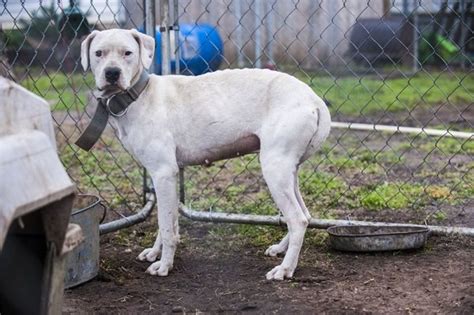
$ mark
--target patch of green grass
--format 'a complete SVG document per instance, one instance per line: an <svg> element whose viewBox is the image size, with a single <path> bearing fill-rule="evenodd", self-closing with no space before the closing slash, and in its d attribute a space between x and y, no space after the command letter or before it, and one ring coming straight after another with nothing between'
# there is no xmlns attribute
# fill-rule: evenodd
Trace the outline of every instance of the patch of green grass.
<svg viewBox="0 0 474 315"><path fill-rule="evenodd" d="M471 162L465 169L464 173L460 173L456 174L452 173L444 176L447 177L449 186L452 187L451 192L454 195L451 201L454 204L461 202L467 199L472 199L474 195L474 162Z"/></svg>
<svg viewBox="0 0 474 315"><path fill-rule="evenodd" d="M470 103L474 97L474 75L469 74L440 72L436 73L429 73L421 72L413 77L382 80L378 78L364 77L366 78L347 77L337 78L318 76L310 76L300 73L295 74L302 80L310 85L317 94L327 99L333 104L330 111L350 115L366 115L381 111L397 112L411 109L418 105L431 106L448 101L453 104L462 104Z"/></svg>
<svg viewBox="0 0 474 315"><path fill-rule="evenodd" d="M286 232L285 228L278 227L266 226L244 225L237 225L236 228L239 235L244 236L248 241L248 242L254 246L267 246L278 242L285 236Z"/></svg>
<svg viewBox="0 0 474 315"><path fill-rule="evenodd" d="M133 241L135 238L134 232L129 229L121 229L123 230L119 230L115 235L114 233L114 241L115 243L120 245L129 247L130 246L134 243Z"/></svg>
<svg viewBox="0 0 474 315"><path fill-rule="evenodd" d="M433 216L436 221L440 222L444 221L448 217L446 213L442 211L436 211Z"/></svg>
<svg viewBox="0 0 474 315"><path fill-rule="evenodd" d="M422 151L431 142L431 138L422 137L413 143L395 143L392 149L370 149L365 147L354 148L350 145L351 139L346 139L343 148L326 146L325 154L316 155L300 168L299 177L300 187L306 204L314 216L321 218L331 218L339 215L340 209L355 211L359 209L377 210L388 209L409 211L418 209L434 203L456 205L464 202L474 194L473 187L474 179L469 170L469 163L460 162L450 167L446 168L444 163L430 160L421 163L411 175L405 172L410 171L412 155L409 150ZM261 176L256 157L246 157L239 161L213 166L213 172L209 173L209 168L196 168L192 178L193 183L188 195L193 200L194 209L211 209L215 211L268 215L276 215L278 211ZM460 145L453 139L444 139L437 144L446 151L458 151ZM398 165L404 165L409 164L400 170L403 176L411 176L402 181L389 172L398 172ZM461 152L466 155L470 149ZM249 162L252 166L246 166Z"/></svg>
<svg viewBox="0 0 474 315"><path fill-rule="evenodd" d="M346 77L336 78L309 73L295 72L294 74L313 88L317 94L329 100L334 105L330 108L333 113L338 112L349 115L371 114L380 111L389 111L394 112L408 110L418 105L431 106L448 101L453 104L465 104L471 102L474 97L474 75L470 74L441 72L435 72L431 73L421 72L412 77L380 80L382 79L371 77ZM82 109L87 101L87 93L94 88L94 82L92 74L73 73L75 74L51 73L46 74L44 69L43 71L30 71L29 77L22 82L23 86L51 102L53 110L76 109Z"/></svg>
<svg viewBox="0 0 474 315"><path fill-rule="evenodd" d="M122 205L126 205L130 208L134 208L139 206L142 200L136 200L141 194L142 170L134 161L132 157L123 150L117 140L109 143L109 148L110 152L103 150L93 150L88 152L72 147L68 145L61 149L60 158L69 175L74 179L80 191L99 194L104 199L108 202L110 207L114 208Z"/></svg>
<svg viewBox="0 0 474 315"><path fill-rule="evenodd" d="M260 170L260 165L258 160L258 156L253 154L249 154L251 155L247 155L240 157L242 158L228 160L227 164L226 162L227 167L231 168L232 170L238 174L247 171L253 172L254 171L259 172Z"/></svg>
<svg viewBox="0 0 474 315"><path fill-rule="evenodd" d="M309 229L306 234L305 239L305 244L311 246L316 246L320 247L326 244L327 238L328 240L328 235L326 231L322 231L314 229Z"/></svg>
<svg viewBox="0 0 474 315"><path fill-rule="evenodd" d="M301 192L305 197L306 204L309 209L322 209L333 208L341 205L345 200L344 196L348 192L346 183L339 177L323 172L312 172L309 170L301 170L299 175L300 187Z"/></svg>
<svg viewBox="0 0 474 315"><path fill-rule="evenodd" d="M73 74L55 73L35 75L33 70L27 79L21 82L21 85L36 94L47 100L51 105L51 110L82 110L87 104L87 95L95 86L92 74Z"/></svg>
<svg viewBox="0 0 474 315"><path fill-rule="evenodd" d="M149 248L153 246L157 236L157 230L155 229L149 231L145 231L145 233L139 237L132 235L135 239L138 238L140 246L141 246L144 248Z"/></svg>
<svg viewBox="0 0 474 315"><path fill-rule="evenodd" d="M382 165L389 165L403 163L405 158L392 150L388 151L372 151L368 149L356 149L346 154L342 154L339 152L332 152L326 155L326 158L322 160L321 164L329 166L337 167L338 171L362 172L365 174L380 174L384 172Z"/></svg>
<svg viewBox="0 0 474 315"><path fill-rule="evenodd" d="M425 143L420 146L421 149L426 152L430 152L439 150L441 153L448 154L461 154L474 155L474 141L471 139L444 138L443 138L439 138L434 141L430 141Z"/></svg>
<svg viewBox="0 0 474 315"><path fill-rule="evenodd" d="M213 227L211 232L216 238L220 238L223 236L227 237L232 236L236 242L243 244L249 244L256 247L261 247L265 248L273 244L278 244L288 231L285 226L281 227L275 226L261 226L244 224L242 225L217 225ZM315 246L320 247L325 245L327 238L327 232L312 229L308 229L304 241L306 246Z"/></svg>
<svg viewBox="0 0 474 315"><path fill-rule="evenodd" d="M356 194L361 206L369 210L393 209L393 210L410 208L415 209L434 202L446 202L455 205L463 198L456 198L461 196L463 187L453 188L447 186L433 185L424 185L417 183L405 183L391 182L380 185L370 185L358 188Z"/></svg>
<svg viewBox="0 0 474 315"><path fill-rule="evenodd" d="M405 183L401 184L395 183L383 183L385 184L374 186L376 187L369 186L360 188L357 194L360 200L361 206L369 210L378 210L387 208L392 209L402 209L411 206L424 195L424 190L422 186L417 184L409 184Z"/></svg>

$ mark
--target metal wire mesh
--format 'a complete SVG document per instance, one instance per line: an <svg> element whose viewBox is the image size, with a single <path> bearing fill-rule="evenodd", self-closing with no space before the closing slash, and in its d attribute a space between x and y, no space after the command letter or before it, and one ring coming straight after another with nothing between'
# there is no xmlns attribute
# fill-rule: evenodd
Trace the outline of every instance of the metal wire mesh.
<svg viewBox="0 0 474 315"><path fill-rule="evenodd" d="M180 1L179 23L201 24L208 23L216 27L224 40L223 67L263 67L288 72L306 82L329 103L333 118L338 121L472 131L473 126L472 111L472 2L399 1L389 2L376 1L362 2L335 1ZM472 175L472 139L429 138L422 132L415 135L334 129L320 155L304 163L300 171L301 190L308 207L315 216L323 217L473 226ZM261 176L257 156L249 156L218 163L204 170L199 167L186 169L187 197L194 208L266 214L277 213ZM441 48L443 39L455 48L450 55Z"/></svg>
<svg viewBox="0 0 474 315"><path fill-rule="evenodd" d="M121 216L133 211L142 203L141 175L143 171L136 161L126 152L116 138L110 126L93 151L86 153L73 144L75 140L86 125L91 113L85 109L94 87L93 77L87 73L83 73L80 64L80 40L93 29L115 27L121 24L121 4L104 1L93 1L79 5L79 1L3 1L0 5L2 67L6 70L4 74L45 99L50 103L54 121L59 154L64 166L78 187L79 191L98 194L110 208L117 209L116 214Z"/></svg>
<svg viewBox="0 0 474 315"><path fill-rule="evenodd" d="M179 72L190 75L218 69L248 67L269 68L290 73L311 86L328 103L334 121L428 128L474 132L473 25L474 21L473 1L407 0L384 1L236 0L177 0L178 14L171 19L181 26L172 39L172 57L179 50ZM474 227L474 160L474 143L473 138L430 137L421 130L418 134L335 129L319 154L303 164L300 171L300 183L303 196L313 215L320 217L440 224ZM0 58L4 73L51 102L62 161L81 190L99 193L120 215L132 211L142 202L142 169L120 145L112 130L108 131L95 151L84 153L72 144L88 115L84 108L94 84L91 75L82 73L78 54L80 39L88 30L118 27L142 29L147 12L142 0L92 1L43 1L38 8L36 1L3 1L0 7L0 20L3 26ZM185 169L186 199L194 208L261 214L277 213L261 175L257 155L247 156L217 163L208 167L189 167ZM209 32L197 39L194 32L206 25L218 33L223 48ZM78 8L83 18L73 19L71 8ZM170 67L176 69L176 56Z"/></svg>

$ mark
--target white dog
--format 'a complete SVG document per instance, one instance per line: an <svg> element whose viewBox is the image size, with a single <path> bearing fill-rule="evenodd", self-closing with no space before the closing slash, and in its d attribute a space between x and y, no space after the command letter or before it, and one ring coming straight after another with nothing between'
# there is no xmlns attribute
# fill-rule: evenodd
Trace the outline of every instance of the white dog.
<svg viewBox="0 0 474 315"><path fill-rule="evenodd" d="M299 192L297 173L299 165L316 151L327 137L330 130L330 114L324 102L304 83L289 75L275 71L254 69L218 71L196 77L175 75L165 76L151 75L145 89L122 117L111 117L111 121L117 129L122 143L149 172L155 188L158 206L158 219L159 231L155 244L138 255L138 259L153 262L146 271L153 275L166 276L172 267L178 240L178 216L177 175L179 168L187 165L208 164L214 161L258 151L263 175L274 201L287 222L288 234L277 244L269 247L264 254L272 256L286 252L282 263L266 274L267 279L282 279L292 277L295 269L310 215ZM112 29L100 32L94 31L83 41L81 49L81 62L84 69L91 68L99 91L128 90L151 65L154 52L155 43L153 38L133 30ZM161 260L156 260L161 253Z"/></svg>

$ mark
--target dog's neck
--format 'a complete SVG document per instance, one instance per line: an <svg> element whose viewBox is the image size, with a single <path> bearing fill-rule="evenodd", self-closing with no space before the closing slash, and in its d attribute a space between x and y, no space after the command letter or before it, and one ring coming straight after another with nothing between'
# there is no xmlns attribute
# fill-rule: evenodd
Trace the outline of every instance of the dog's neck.
<svg viewBox="0 0 474 315"><path fill-rule="evenodd" d="M140 67L140 70L136 72L134 76L132 78L130 85L131 86L133 87L139 83L139 81L143 79L143 75L145 72L148 76L148 74L147 70L142 67Z"/></svg>
<svg viewBox="0 0 474 315"><path fill-rule="evenodd" d="M142 71L137 73L134 77L132 81L131 88L127 89L127 91L131 91L137 99L139 97L148 84L149 80L149 75L146 70L142 69ZM113 115L110 115L109 120L112 125L116 130L118 134L119 139L122 139L123 136L126 135L126 131L121 123L126 123L128 120L126 115L122 117L122 116L117 117Z"/></svg>
<svg viewBox="0 0 474 315"><path fill-rule="evenodd" d="M113 88L99 91L99 95L96 95L98 103L95 113L90 123L76 142L77 145L83 149L88 151L97 141L104 130L110 117L113 121L117 122L116 118L120 118L126 115L130 105L138 99L147 86L149 81L149 74L143 69L138 79L131 87L124 91L122 90Z"/></svg>

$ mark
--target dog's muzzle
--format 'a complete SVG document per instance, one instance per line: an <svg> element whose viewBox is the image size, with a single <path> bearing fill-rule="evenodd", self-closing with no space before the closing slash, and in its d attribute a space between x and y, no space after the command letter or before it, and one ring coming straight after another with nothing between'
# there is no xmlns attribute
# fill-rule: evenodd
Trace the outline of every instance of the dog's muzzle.
<svg viewBox="0 0 474 315"><path fill-rule="evenodd" d="M112 84L116 84L120 77L121 73L121 69L117 67L110 67L105 69L105 78L108 83Z"/></svg>

